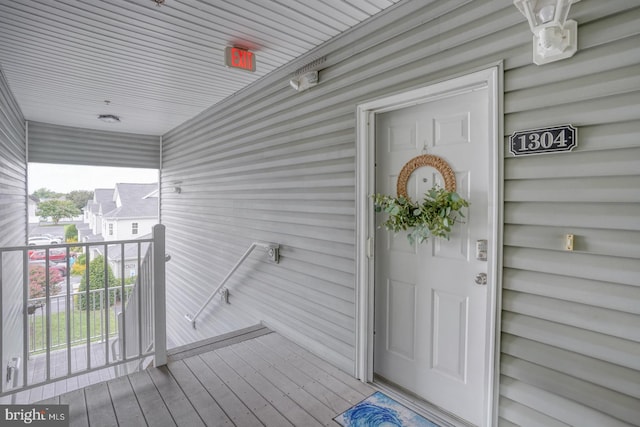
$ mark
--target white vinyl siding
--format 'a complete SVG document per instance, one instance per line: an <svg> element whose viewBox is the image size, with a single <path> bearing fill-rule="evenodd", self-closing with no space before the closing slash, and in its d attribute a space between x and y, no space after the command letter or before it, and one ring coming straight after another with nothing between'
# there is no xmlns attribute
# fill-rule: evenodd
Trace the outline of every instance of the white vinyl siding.
<svg viewBox="0 0 640 427"><path fill-rule="evenodd" d="M127 240L139 238L152 233L153 226L158 223L157 218L143 218L134 220L126 219L109 219L109 224L113 226L114 232L112 236L105 236L106 240Z"/></svg>
<svg viewBox="0 0 640 427"><path fill-rule="evenodd" d="M0 69L0 247L25 245L27 233L27 201L25 123L22 113L7 85L4 75ZM21 255L16 253L2 255L0 262L0 274L2 315L0 319L0 337L2 344L0 375L4 389L6 385L6 367L13 357L22 357L22 345L23 341L22 328L22 285L23 281ZM22 369L19 374L21 379Z"/></svg>
<svg viewBox="0 0 640 427"><path fill-rule="evenodd" d="M43 163L142 168L159 169L160 165L160 140L158 136L103 131L48 124L34 121L30 121L28 139L29 157L28 161Z"/></svg>
<svg viewBox="0 0 640 427"><path fill-rule="evenodd" d="M636 2L584 0L573 5L569 16L579 22L579 52L572 58L538 67L531 62L531 33L526 21L510 1L498 0L478 2L450 1L406 2L253 85L163 136L163 222L167 227L167 245L176 252L168 265L169 335L181 344L261 321L344 369L353 373L355 353L354 287L355 275L355 112L358 103L442 80L504 61L504 144L513 131L570 123L578 128L578 146L573 152L513 159L505 148L504 171L504 264L499 425L598 426L634 425L640 418L640 364L640 261L640 35L640 10ZM253 240L281 243L282 262L276 266L254 253L230 283L231 305L212 303L194 331L183 315L194 312ZM318 86L299 94L288 86L291 71L320 56L327 56ZM575 234L575 252L563 251L564 235ZM178 184L182 193L170 191Z"/></svg>

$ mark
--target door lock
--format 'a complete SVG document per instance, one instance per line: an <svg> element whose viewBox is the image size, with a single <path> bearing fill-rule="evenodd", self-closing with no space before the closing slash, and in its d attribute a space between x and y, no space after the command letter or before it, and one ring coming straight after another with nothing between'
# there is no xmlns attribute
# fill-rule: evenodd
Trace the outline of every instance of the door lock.
<svg viewBox="0 0 640 427"><path fill-rule="evenodd" d="M486 239L476 240L476 251L475 255L477 260L482 261L487 261L487 248L488 242Z"/></svg>
<svg viewBox="0 0 640 427"><path fill-rule="evenodd" d="M485 273L477 273L474 280L476 284L481 285L486 285L487 283L487 274Z"/></svg>

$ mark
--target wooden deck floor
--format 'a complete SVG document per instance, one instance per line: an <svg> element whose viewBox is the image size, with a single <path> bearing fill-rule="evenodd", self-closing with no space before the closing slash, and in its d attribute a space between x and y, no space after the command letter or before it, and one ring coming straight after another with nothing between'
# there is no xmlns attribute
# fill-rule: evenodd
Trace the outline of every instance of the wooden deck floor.
<svg viewBox="0 0 640 427"><path fill-rule="evenodd" d="M151 369L68 392L43 402L70 404L70 426L186 426L236 426L240 427L261 426L338 426L332 418L376 391L371 387L364 384L275 333L269 333L219 348L203 348L199 354L194 350L174 354L167 366Z"/></svg>

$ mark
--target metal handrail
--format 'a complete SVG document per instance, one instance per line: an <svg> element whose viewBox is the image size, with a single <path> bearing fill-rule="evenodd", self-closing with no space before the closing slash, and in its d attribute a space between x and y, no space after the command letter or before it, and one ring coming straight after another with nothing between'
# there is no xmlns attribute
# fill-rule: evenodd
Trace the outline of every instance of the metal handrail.
<svg viewBox="0 0 640 427"><path fill-rule="evenodd" d="M194 315L186 314L185 317L191 323L193 328L196 329L196 321L198 317L215 296L223 287L230 278L256 247L261 247L266 249L267 253L273 262L278 263L279 261L279 245L274 243L253 242L220 283L205 302Z"/></svg>

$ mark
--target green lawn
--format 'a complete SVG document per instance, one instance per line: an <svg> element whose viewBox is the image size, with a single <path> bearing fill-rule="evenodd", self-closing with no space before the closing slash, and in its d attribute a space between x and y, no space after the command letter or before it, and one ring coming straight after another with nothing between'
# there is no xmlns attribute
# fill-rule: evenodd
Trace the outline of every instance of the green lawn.
<svg viewBox="0 0 640 427"><path fill-rule="evenodd" d="M42 353L46 351L46 317L40 308L34 315L30 316L29 322L30 328L30 345L29 349L32 354ZM70 335L72 345L78 345L87 341L87 310L71 310L70 315ZM63 348L67 346L66 312L51 313L51 350ZM107 330L105 310L88 311L89 319L90 341L99 341L106 337ZM114 336L117 332L117 325L115 312L113 306L109 311L109 335Z"/></svg>

